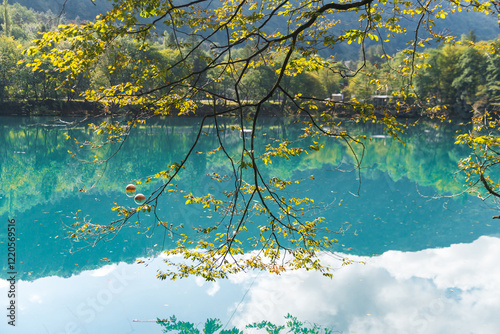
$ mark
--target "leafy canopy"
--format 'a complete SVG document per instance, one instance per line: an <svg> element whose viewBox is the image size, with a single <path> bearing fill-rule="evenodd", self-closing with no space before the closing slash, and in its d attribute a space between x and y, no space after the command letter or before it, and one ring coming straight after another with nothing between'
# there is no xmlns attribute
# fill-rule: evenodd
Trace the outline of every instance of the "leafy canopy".
<svg viewBox="0 0 500 334"><path fill-rule="evenodd" d="M277 159L287 159L321 149L317 137L324 136L343 141L352 154L355 168L359 169L363 155L363 136L351 136L334 120L331 111L339 102L325 99L324 92L293 92L289 87L295 77L327 71L340 77L352 77L366 70L366 45L371 42L380 45L383 59L392 58L384 49L397 35L407 35L408 43L399 66L386 69L400 81L400 90L394 92L400 99L392 111L400 112L415 107L418 97L413 90L413 76L424 66L417 60L426 58L423 48L433 42L460 43L452 36L434 30L435 22L460 11L476 11L489 15L498 13L498 3L483 1L440 1L372 0L350 1L227 0L219 2L204 0L114 0L113 8L89 23L62 25L56 30L44 33L25 53L32 59L28 64L34 71L43 70L46 63L65 77L59 87L71 91L76 80L98 70L100 76L84 94L84 98L101 102L107 110L117 110L127 116L124 121L107 121L90 125L94 131L93 141L81 145L98 149L108 144L123 141L134 127L157 115L199 115L203 117L196 139L181 161L172 161L168 168L137 183L161 180L162 184L135 207L117 205L113 208L119 216L116 221L101 225L83 221L76 223L71 238L96 242L111 237L123 227L138 220L143 212L153 213L157 225L164 227L177 242L177 248L167 250L169 269L157 275L161 278L175 278L198 275L210 280L243 270L258 269L278 273L290 269L317 270L330 277L333 269L322 264L316 256L336 242L334 231L329 231L321 217L306 219L303 212L314 205L314 199L287 196L284 189L302 181L267 176L261 169ZM216 128L217 147L203 154L223 156L227 161L228 173L221 175L212 173L213 182L223 183L228 189L222 194L198 194L175 188L175 177L184 170L192 155L197 154L195 146L202 139L207 125ZM283 138L264 147L256 147L257 121L272 104L286 106L291 114L305 116L304 140L296 143L295 138ZM189 204L196 204L219 214L218 218L189 233L164 220L158 210L159 197L181 193ZM404 128L389 110L377 110L382 116L376 118L374 106L352 97L341 105L360 119L384 123L387 132L395 136ZM336 61L335 57L323 58L318 54L344 44L359 47L362 63L359 68L351 68ZM236 116L237 121L229 130L241 133L238 150L229 149L219 119L226 115ZM171 58L163 62L153 46L160 39ZM251 213L265 218L265 223L256 226L249 217ZM246 84L260 81L260 89L249 94ZM185 260L175 261L174 255L179 255ZM244 254L248 246L255 251Z"/></svg>
<svg viewBox="0 0 500 334"><path fill-rule="evenodd" d="M282 332L297 334L329 334L333 331L316 324L310 325L299 320L295 317L289 314L284 317L287 320L285 325L278 326L268 321L263 321L246 325L245 329L252 330L259 330L264 331L270 334L278 334ZM158 319L157 322L163 329L163 333L175 332L181 334L200 334L200 329L190 322L179 321L175 316L172 316L168 319ZM228 329L225 328L219 319L210 319L205 320L203 331L204 334L242 334L246 332L235 327Z"/></svg>

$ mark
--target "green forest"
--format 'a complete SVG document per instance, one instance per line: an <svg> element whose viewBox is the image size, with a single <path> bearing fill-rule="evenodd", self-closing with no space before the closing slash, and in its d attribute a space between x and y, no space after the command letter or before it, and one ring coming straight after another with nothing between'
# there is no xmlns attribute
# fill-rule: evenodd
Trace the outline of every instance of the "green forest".
<svg viewBox="0 0 500 334"><path fill-rule="evenodd" d="M306 71L285 77L282 84L289 94L303 96L325 101L373 103L374 107L391 105L402 110L402 103L413 107L404 111L410 116L420 116L425 113L436 115L450 115L462 118L472 117L471 110L480 114L498 108L500 95L500 42L488 43L479 39L495 40L495 29L485 30L483 21L477 21L478 34L473 30L462 34L461 39L451 43L429 45L421 55L416 57L412 52L395 50L404 49L404 42L396 40L384 47L382 43L367 42L363 47L342 45L334 54L320 53L308 56L310 60L319 64L332 56L336 65L335 69L318 66L318 70ZM80 23L82 19L74 15L76 9L73 3L68 4L66 15L57 12L55 3L46 4L30 3L35 9L50 8L44 12L25 7L19 3L10 4L4 0L1 11L0 58L0 103L30 101L81 101L85 99L85 92L132 81L140 76L149 62L154 60L160 67L176 69L166 75L147 82L145 88L186 77L190 71L205 68L209 51L209 45L198 47L199 40L190 33L184 41L165 30L149 41L149 47L141 50L132 38L123 37L115 40L113 45L94 66L71 81L67 79L67 73L56 71L48 61L41 61L33 68L27 67L25 63L37 63L36 55L28 55L24 50L44 32L54 30L60 25ZM242 100L259 100L270 90L278 75L278 64L263 64L250 70L241 83ZM212 91L231 97L231 83L224 78L215 78L218 74L207 71L201 78ZM276 91L270 101L285 110L287 100L281 91ZM79 10L92 16L98 9L89 1L78 4L89 8ZM124 61L121 68L115 70L108 68L117 62L118 57L137 59L134 63ZM244 57L252 52L250 45L244 45L233 51ZM406 68L410 62L415 62L414 73L403 75L395 69ZM190 53L187 66L173 66L182 59L182 54ZM456 31L465 24L451 20L446 23ZM209 103L202 94L189 96L193 101ZM411 79L412 91L406 89ZM474 20L474 15L468 14L467 18Z"/></svg>

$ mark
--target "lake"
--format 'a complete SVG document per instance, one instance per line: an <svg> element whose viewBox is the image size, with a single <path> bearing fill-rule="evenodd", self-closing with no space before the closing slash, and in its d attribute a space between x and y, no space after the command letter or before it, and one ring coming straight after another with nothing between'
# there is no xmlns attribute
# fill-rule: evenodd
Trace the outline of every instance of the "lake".
<svg viewBox="0 0 500 334"><path fill-rule="evenodd" d="M73 140L92 140L93 134L85 124L96 120L4 117L0 121L0 218L3 223L0 233L0 254L2 269L0 280L0 304L5 315L0 323L0 333L162 333L162 328L153 321L173 316L201 327L207 318L219 318L226 329L265 320L281 325L288 313L309 324L315 323L338 333L497 333L500 326L500 222L491 218L499 213L496 204L461 193L463 179L455 174L458 160L468 154L466 149L453 144L458 125L424 122L402 134L405 145L385 135L382 128L376 125L342 124L353 133L366 133L365 152L360 175L353 168L353 155L342 141L321 139L325 149L285 161L275 160L263 168L264 175L307 180L291 188L291 193L314 198L315 205L308 214L323 217L330 230L339 231L335 248L322 254L322 260L338 268L330 280L313 271L286 272L279 276L258 272L232 275L226 280L206 282L198 277L166 282L156 279L157 270L163 267L161 250L175 244L176 238L155 225L153 217L145 215L139 224L123 229L118 235L92 247L82 241L76 242L68 237L76 216L103 223L116 219L113 202L134 207L134 200L124 191L127 184L165 169L173 162L180 161L196 136L200 120L195 118L153 120L134 129L119 151L105 164L92 164L93 157L105 158L113 154L118 146L107 146L97 151L86 150ZM208 174L229 172L227 162L222 154L196 154L187 162L186 167L176 181L176 187L200 194L208 192L221 195L229 183L212 182ZM168 221L187 230L216 218L213 212L186 204L182 193L162 197L158 211ZM298 138L304 125L292 119L266 118L259 123L257 145L262 150L266 144L284 138ZM16 247L16 327L8 325L10 278L8 263L8 219L15 219ZM229 118L220 121L226 131L223 138L231 153L239 148L243 139L239 131L230 131L235 121ZM207 152L218 147L213 125L208 123L196 151ZM148 195L160 183L138 184L138 191ZM354 264L342 266L341 257L354 260Z"/></svg>

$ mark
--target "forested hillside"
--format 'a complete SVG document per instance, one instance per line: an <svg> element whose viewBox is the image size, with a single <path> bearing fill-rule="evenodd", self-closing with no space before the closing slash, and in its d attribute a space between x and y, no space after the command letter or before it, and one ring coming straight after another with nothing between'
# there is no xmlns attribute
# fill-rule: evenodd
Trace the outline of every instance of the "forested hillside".
<svg viewBox="0 0 500 334"><path fill-rule="evenodd" d="M9 3L13 4L17 3L29 9L39 12L45 12L49 11L55 14L59 14L63 13L68 19L72 20L78 18L82 20L92 20L97 15L103 11L111 8L111 2L106 0L10 0Z"/></svg>
<svg viewBox="0 0 500 334"><path fill-rule="evenodd" d="M59 1L21 1L11 4L4 0L0 17L0 102L41 101L70 101L83 100L84 94L105 86L127 83L144 70L134 59L156 59L165 70L180 59L182 54L188 53L199 41L193 36L186 38L159 31L157 37L151 40L149 48L141 50L133 40L124 37L114 41L106 55L88 72L68 81L65 74L57 71L47 62L36 62L37 58L22 52L23 48L29 47L32 40L40 37L39 33L54 30L61 24L77 24L84 19L89 19L110 4L105 1L66 1L64 8L65 15L58 15L64 7ZM462 117L470 117L472 108L481 113L486 107L497 108L500 100L500 74L497 54L500 47L488 48L480 40L485 39L495 40L499 29L494 17L486 17L473 11L445 21L449 30L455 33L462 33L462 40L455 44L439 45L428 44L428 56L416 61L420 64L414 74L414 90L404 100L411 103L418 99L421 111L413 109L408 112L414 117L426 109L434 114L450 113ZM388 44L367 40L363 59L359 53L361 45L341 43L341 48L335 48L336 68L304 72L284 79L283 84L291 94L300 94L318 99L326 99L337 93L339 101L367 102L378 96L374 104L399 106L398 92L409 83L391 69L404 67L412 59L407 53L398 51L406 47L407 40L404 35L396 35L395 40ZM246 100L256 100L266 94L277 75L277 68L270 63L249 71L242 81L241 97ZM203 80L222 95L231 96L229 78L213 79L214 74L208 71ZM205 67L209 50L207 45L191 53L188 59L193 69ZM165 76L156 80L172 82L185 76L189 68L179 68L175 71L167 71ZM119 71L109 71L108 65L121 54L134 61L122 64ZM272 99L277 107L286 111L285 97L277 91ZM326 48L310 58L319 62L331 56L332 51ZM244 55L252 50L243 45L234 52ZM205 97L201 95L194 95L189 98L194 102L201 102ZM344 16L346 24L357 24ZM29 68L24 64L35 61L34 67ZM38 107L38 112L46 113L45 107ZM181 49L173 38L181 39ZM347 78L359 70L358 76ZM31 10L19 3L26 3ZM149 84L156 84L153 79ZM445 29L438 26L434 29Z"/></svg>
<svg viewBox="0 0 500 334"><path fill-rule="evenodd" d="M10 4L19 4L29 9L42 13L46 12L57 15L62 14L67 20L93 20L95 16L111 8L111 1L103 0L9 0ZM495 16L485 16L476 12L465 12L453 16L442 22L438 21L435 30L438 31L449 31L451 35L459 36L473 30L479 40L491 40L496 38L500 34L500 30ZM359 47L345 47L343 46L335 50L323 50L322 56L327 56L334 54L341 59L346 60L357 58L359 51ZM403 35L396 37L387 48L388 53L394 53L405 48L408 38ZM338 29L343 29L348 26L358 24L357 16L353 13L346 16L344 12ZM281 27L277 26L270 26L270 29L275 29L286 30L286 22L283 20ZM415 22L408 22L402 26L413 27ZM220 2L216 1L211 6L217 6Z"/></svg>

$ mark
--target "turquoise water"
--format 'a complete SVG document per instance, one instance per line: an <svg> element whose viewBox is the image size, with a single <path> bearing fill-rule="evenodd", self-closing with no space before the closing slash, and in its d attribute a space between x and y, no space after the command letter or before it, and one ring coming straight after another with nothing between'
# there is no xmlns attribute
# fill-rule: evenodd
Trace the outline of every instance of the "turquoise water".
<svg viewBox="0 0 500 334"><path fill-rule="evenodd" d="M490 218L498 213L494 204L466 195L449 196L462 192L461 179L455 175L457 160L468 152L454 144L455 125L422 124L403 135L404 145L384 135L382 129L371 125L347 125L351 131L369 133L360 177L353 167L353 157L344 143L324 140L325 148L321 151L283 161L276 160L262 169L265 175L308 180L290 190L292 194L313 198L316 204L307 215L324 217L330 230L340 231L336 253L324 253L323 260L339 267L332 281L312 272L287 272L279 277L255 272L232 276L229 280L209 284L197 278L175 282L155 280L156 269L162 268L161 250L175 243L175 237L154 226L152 217L143 216L141 223L124 229L114 238L90 247L83 242L74 243L67 236L75 215L97 222L115 220L114 203L133 206L133 201L124 190L128 183L167 168L172 162L179 161L196 136L200 119L169 119L151 122L134 130L118 153L106 164L87 163L95 154L102 158L111 155L117 147L109 146L96 152L78 148L73 139L91 139L92 133L83 122L74 119L24 118L2 118L0 128L1 183L0 188L0 219L6 223L0 234L2 274L0 282L0 302L8 306L7 219L16 219L17 327L8 326L6 317L0 324L1 333L160 333L160 327L149 320L176 315L179 319L202 323L207 318L216 317L229 326L243 326L253 321L270 320L280 324L288 312L304 321L313 322L343 333L494 333L499 326L500 270L495 256L500 248L500 225ZM211 182L208 173L229 173L224 155L195 154L186 164L186 168L176 182L178 188L201 194L209 192L221 196L231 182ZM188 229L218 218L212 212L184 204L185 197L173 194L162 198L158 211L165 220ZM275 140L298 137L303 125L287 119L270 118L261 121L257 143L260 148ZM231 131L234 120L222 120L225 129L223 140L230 152L236 152L242 140L238 131ZM207 152L218 147L213 125L208 124L196 151ZM337 256L346 256L365 263L342 267ZM159 183L138 185L138 191L148 195ZM77 152L76 160L67 151ZM137 258L146 262L137 265ZM354 148L360 155L361 146Z"/></svg>

